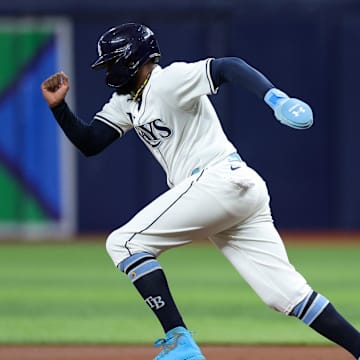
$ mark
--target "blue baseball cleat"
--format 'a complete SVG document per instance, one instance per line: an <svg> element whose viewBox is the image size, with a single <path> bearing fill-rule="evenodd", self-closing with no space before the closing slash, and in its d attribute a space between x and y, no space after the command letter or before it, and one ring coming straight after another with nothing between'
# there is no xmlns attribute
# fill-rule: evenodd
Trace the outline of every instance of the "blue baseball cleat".
<svg viewBox="0 0 360 360"><path fill-rule="evenodd" d="M191 333L183 327L176 327L166 333L166 339L157 339L154 345L156 347L162 347L161 352L153 360L205 360L204 356L192 337Z"/></svg>

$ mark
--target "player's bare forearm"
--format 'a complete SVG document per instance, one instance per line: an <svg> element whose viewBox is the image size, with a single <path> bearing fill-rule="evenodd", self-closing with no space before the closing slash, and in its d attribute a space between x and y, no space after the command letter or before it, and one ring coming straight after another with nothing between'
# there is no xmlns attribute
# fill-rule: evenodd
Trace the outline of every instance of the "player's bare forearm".
<svg viewBox="0 0 360 360"><path fill-rule="evenodd" d="M67 93L69 89L69 80L67 76L64 72L60 72L54 74L45 80L41 85L42 93L48 105L52 108L58 105L63 102Z"/></svg>

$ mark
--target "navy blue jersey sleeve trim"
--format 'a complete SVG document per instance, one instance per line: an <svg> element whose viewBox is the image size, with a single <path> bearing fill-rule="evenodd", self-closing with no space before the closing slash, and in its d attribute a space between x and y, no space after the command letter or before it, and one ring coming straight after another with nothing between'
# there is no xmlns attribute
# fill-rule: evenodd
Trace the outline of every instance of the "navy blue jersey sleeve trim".
<svg viewBox="0 0 360 360"><path fill-rule="evenodd" d="M111 127L116 130L116 131L120 133L120 136L123 136L125 133L123 129L119 126L113 123L109 120L104 117L97 114L94 117L95 120L101 121L105 123L107 125Z"/></svg>
<svg viewBox="0 0 360 360"><path fill-rule="evenodd" d="M72 113L65 101L52 108L51 109L56 120L68 138L84 155L89 156L97 154L118 138L119 138L120 133L113 128L101 121L96 121L92 120L90 123L86 123Z"/></svg>
<svg viewBox="0 0 360 360"><path fill-rule="evenodd" d="M275 87L263 74L248 64L240 58L234 57L227 57L223 58L213 59L210 63L210 73L215 88L216 88L225 83L233 82L241 84L245 88L254 93L259 97L263 99L266 92L270 89Z"/></svg>
<svg viewBox="0 0 360 360"><path fill-rule="evenodd" d="M210 59L208 59L206 63L206 74L210 87L212 95L217 93L217 86L214 85L213 79L211 75L211 65L210 65L213 60L212 58Z"/></svg>

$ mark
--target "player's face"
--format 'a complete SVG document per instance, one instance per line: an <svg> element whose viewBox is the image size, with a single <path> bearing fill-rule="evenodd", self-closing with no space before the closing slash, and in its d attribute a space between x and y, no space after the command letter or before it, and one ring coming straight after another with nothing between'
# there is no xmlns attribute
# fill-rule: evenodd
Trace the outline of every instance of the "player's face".
<svg viewBox="0 0 360 360"><path fill-rule="evenodd" d="M131 92L135 91L136 87L137 79L136 81L136 76L126 84L120 87L117 87L116 90L117 94L122 95L130 94Z"/></svg>
<svg viewBox="0 0 360 360"><path fill-rule="evenodd" d="M121 91L127 93L131 91L134 84L134 78L137 78L132 73L127 65L118 60L110 61L106 64L106 84L117 89L121 89Z"/></svg>

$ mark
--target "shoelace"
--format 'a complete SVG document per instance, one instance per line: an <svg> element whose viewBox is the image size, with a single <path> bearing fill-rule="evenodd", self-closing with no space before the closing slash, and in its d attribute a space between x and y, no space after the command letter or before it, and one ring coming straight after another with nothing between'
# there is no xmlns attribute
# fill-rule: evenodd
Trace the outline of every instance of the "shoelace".
<svg viewBox="0 0 360 360"><path fill-rule="evenodd" d="M170 351L176 347L178 338L182 335L180 334L173 334L175 335L170 338L166 339L167 338L160 338L155 341L154 346L156 348L160 347L162 348L161 351L162 353L166 353Z"/></svg>
<svg viewBox="0 0 360 360"><path fill-rule="evenodd" d="M156 340L154 344L155 349L156 348L160 347L165 346L166 342L166 339L164 338L160 338Z"/></svg>

